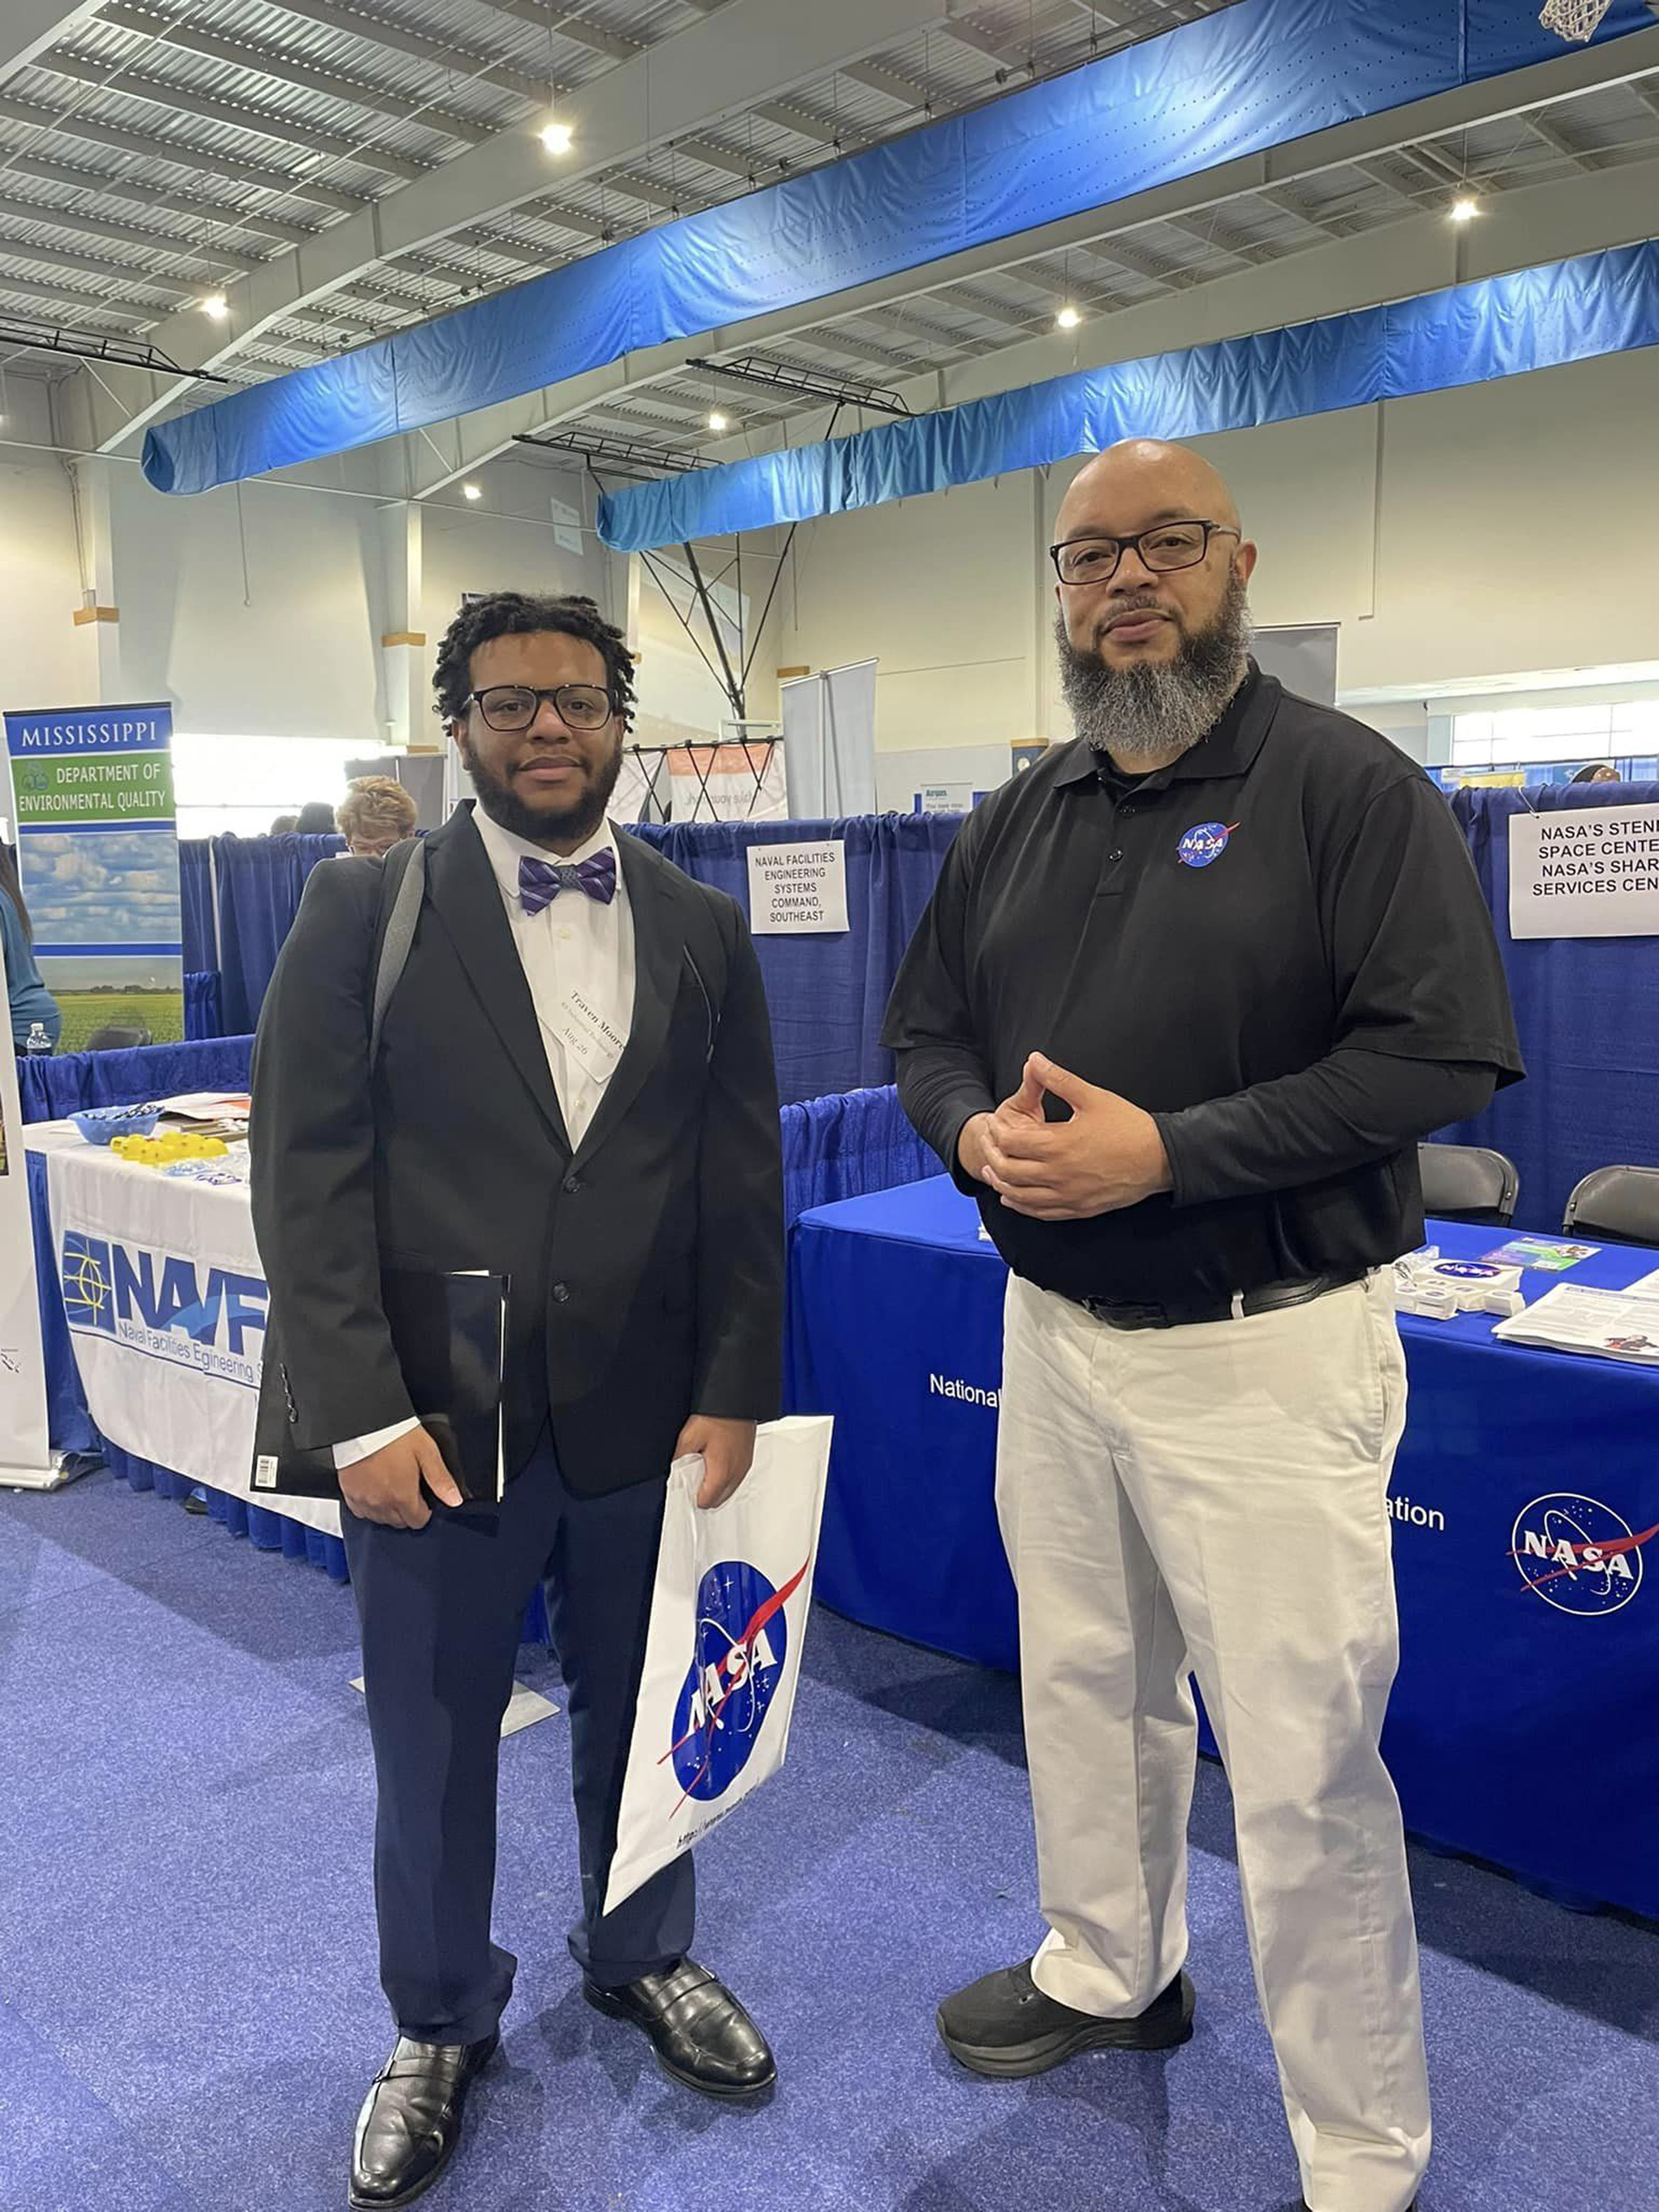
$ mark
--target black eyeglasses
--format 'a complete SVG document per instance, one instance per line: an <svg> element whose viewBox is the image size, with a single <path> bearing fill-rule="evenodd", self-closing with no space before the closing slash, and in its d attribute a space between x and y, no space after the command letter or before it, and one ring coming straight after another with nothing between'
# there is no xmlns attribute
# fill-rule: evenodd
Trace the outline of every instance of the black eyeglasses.
<svg viewBox="0 0 1659 2212"><path fill-rule="evenodd" d="M603 727L614 713L613 701L608 692L598 687L582 684L568 684L547 690L514 685L496 685L470 693L467 704L477 703L488 726L504 732L524 731L532 726L543 702L549 703L566 726L575 731L594 731Z"/></svg>
<svg viewBox="0 0 1659 2212"><path fill-rule="evenodd" d="M1151 573L1170 573L1200 564L1206 556L1212 538L1218 534L1242 537L1238 529L1203 520L1184 519L1163 523L1135 535L1119 538L1088 535L1060 543L1048 549L1057 575L1064 585L1085 585L1108 582L1116 572L1125 551L1133 550Z"/></svg>

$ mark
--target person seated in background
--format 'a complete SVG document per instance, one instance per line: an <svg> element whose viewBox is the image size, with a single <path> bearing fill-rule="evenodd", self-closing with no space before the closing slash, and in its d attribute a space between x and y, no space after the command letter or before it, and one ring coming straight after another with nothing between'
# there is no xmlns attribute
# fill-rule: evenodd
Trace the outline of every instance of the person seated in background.
<svg viewBox="0 0 1659 2212"><path fill-rule="evenodd" d="M297 812L289 812L276 816L272 823L269 835L276 836L293 833L297 830L299 819Z"/></svg>
<svg viewBox="0 0 1659 2212"><path fill-rule="evenodd" d="M1619 782L1621 779L1617 770L1608 763L1588 764L1571 777L1571 781L1573 785Z"/></svg>
<svg viewBox="0 0 1659 2212"><path fill-rule="evenodd" d="M302 835L329 835L334 833L336 827L334 811L331 805L325 802L308 802L302 806L294 823L295 831Z"/></svg>
<svg viewBox="0 0 1659 2212"><path fill-rule="evenodd" d="M40 1048L38 1031L44 1033L54 1052L61 1034L62 1017L56 1001L43 982L33 955L32 927L21 891L15 855L9 847L0 842L0 952L7 988L13 1042L18 1052Z"/></svg>
<svg viewBox="0 0 1659 2212"><path fill-rule="evenodd" d="M415 834L418 811L413 797L392 777L370 775L353 780L348 786L347 795L335 811L335 823L353 857L378 858Z"/></svg>

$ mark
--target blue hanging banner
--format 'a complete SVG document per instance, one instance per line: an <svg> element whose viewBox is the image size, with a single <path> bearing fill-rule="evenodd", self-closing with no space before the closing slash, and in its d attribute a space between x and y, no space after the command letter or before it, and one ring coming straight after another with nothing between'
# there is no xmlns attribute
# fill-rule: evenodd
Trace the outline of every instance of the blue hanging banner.
<svg viewBox="0 0 1659 2212"><path fill-rule="evenodd" d="M143 442L143 473L162 492L190 494L386 438L551 386L638 349L722 328L939 260L1326 129L1560 55L1562 42L1535 22L1529 0L1396 0L1384 11L1368 0L1237 0L1234 6L964 114L621 242L508 291L331 361L271 380L151 428ZM1644 0L1613 0L1597 40L1654 28Z"/></svg>
<svg viewBox="0 0 1659 2212"><path fill-rule="evenodd" d="M1659 240L1525 270L1312 323L1085 371L847 437L611 492L599 502L598 534L614 550L631 551L860 508L1058 461L1139 435L1184 439L1417 394L1659 343Z"/></svg>

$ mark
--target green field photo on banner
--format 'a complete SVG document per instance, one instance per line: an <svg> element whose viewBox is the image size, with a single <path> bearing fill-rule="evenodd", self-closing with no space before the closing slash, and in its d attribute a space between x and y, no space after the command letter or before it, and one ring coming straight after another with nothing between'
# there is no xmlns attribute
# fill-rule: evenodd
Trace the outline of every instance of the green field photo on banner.
<svg viewBox="0 0 1659 2212"><path fill-rule="evenodd" d="M32 918L37 964L63 1015L60 1052L87 1050L94 1042L124 1045L179 1042L184 1036L181 905L170 744L171 708L162 704L7 712L5 721L21 880Z"/></svg>

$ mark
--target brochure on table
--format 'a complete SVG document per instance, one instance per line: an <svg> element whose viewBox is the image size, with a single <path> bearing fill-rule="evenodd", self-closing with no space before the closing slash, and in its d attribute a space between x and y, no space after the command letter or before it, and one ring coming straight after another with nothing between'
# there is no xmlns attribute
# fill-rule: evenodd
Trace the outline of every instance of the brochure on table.
<svg viewBox="0 0 1659 2212"><path fill-rule="evenodd" d="M1492 1333L1500 1340L1648 1365L1659 1365L1659 1277L1644 1278L1647 1289L1620 1292L1566 1285L1554 1287L1520 1314L1501 1322Z"/></svg>

